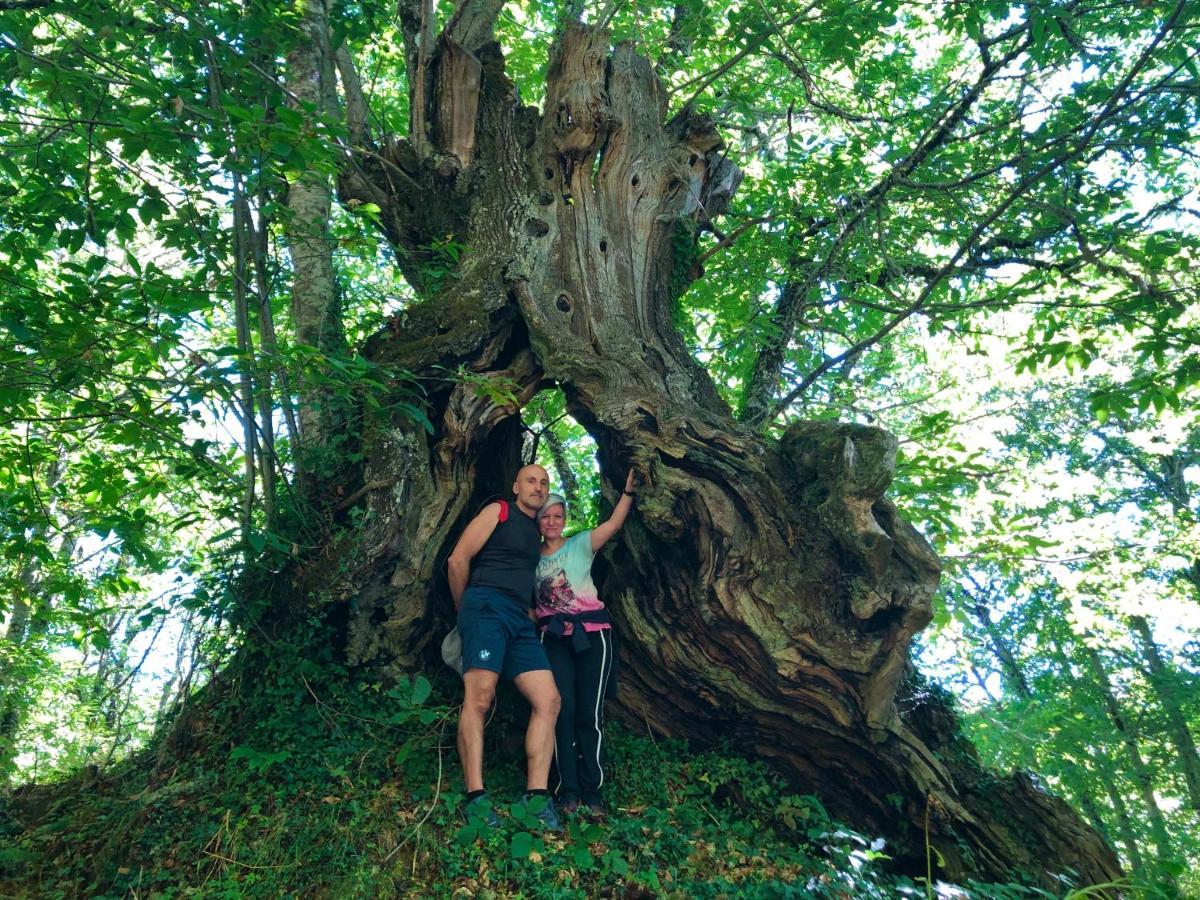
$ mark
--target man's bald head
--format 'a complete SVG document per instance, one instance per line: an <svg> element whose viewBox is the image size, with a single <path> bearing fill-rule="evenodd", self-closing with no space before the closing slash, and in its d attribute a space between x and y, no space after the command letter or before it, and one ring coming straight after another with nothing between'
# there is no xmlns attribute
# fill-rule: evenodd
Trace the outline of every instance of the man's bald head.
<svg viewBox="0 0 1200 900"><path fill-rule="evenodd" d="M544 468L536 464L531 464L522 467L518 472L513 485L513 492L516 498L516 503L528 515L534 514L544 503L549 492L549 479L548 474Z"/></svg>

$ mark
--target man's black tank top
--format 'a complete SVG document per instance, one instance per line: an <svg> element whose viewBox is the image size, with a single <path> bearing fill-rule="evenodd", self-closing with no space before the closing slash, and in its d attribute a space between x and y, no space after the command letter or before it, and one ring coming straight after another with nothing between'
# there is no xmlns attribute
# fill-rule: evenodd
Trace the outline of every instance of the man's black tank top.
<svg viewBox="0 0 1200 900"><path fill-rule="evenodd" d="M535 570L540 556L541 537L535 517L525 515L515 503L508 502L507 520L498 523L491 536L472 561L468 587L485 587L497 590L508 596L523 607L529 607L533 592Z"/></svg>

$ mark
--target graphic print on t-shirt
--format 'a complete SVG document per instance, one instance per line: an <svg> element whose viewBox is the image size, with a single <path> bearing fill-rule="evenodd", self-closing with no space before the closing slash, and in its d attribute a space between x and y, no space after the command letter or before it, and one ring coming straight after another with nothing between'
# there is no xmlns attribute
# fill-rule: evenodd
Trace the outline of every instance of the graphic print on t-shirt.
<svg viewBox="0 0 1200 900"><path fill-rule="evenodd" d="M560 567L552 574L539 578L537 586L538 608L545 608L559 612L566 612L577 611L578 601L575 594L567 580L565 571Z"/></svg>
<svg viewBox="0 0 1200 900"><path fill-rule="evenodd" d="M600 600L590 572L594 556L591 546L591 531L583 531L570 537L557 552L540 558L535 577L535 614L540 619L564 613L570 615L603 609L604 605ZM609 626L599 623L585 623L585 631L595 631ZM565 627L565 635L571 634L573 626L569 622Z"/></svg>

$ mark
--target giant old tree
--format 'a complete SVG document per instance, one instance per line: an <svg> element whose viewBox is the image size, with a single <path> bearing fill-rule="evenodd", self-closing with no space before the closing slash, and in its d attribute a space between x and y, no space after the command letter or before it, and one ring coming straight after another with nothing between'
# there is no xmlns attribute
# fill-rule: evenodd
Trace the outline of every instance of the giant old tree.
<svg viewBox="0 0 1200 900"><path fill-rule="evenodd" d="M33 195L7 239L70 222L56 243L69 254L112 231L129 241L133 206L165 243L203 261L183 292L148 264L142 280L105 282L106 296L129 290L130 319L149 315L147 298L191 312L227 252L239 362L230 392L244 423L243 533L281 531L272 428L280 418L294 453L295 489L334 526L283 573L287 604L327 614L355 666L391 674L430 666L451 612L442 564L462 524L484 496L506 490L521 456L521 405L552 387L596 440L607 485L635 465L644 484L602 585L625 639L620 715L699 742L731 734L852 822L924 861L926 827L949 876L1074 869L1084 881L1106 881L1118 871L1112 852L1068 807L1025 776L1002 777L979 768L944 702L924 687L909 658L913 638L929 621L940 564L920 533L886 496L897 461L897 438L866 425L803 421L797 411L813 397L844 401L848 384L895 379L886 348L899 333L984 327L989 313L1033 307L1035 361L1087 357L1089 329L1135 326L1166 342L1182 305L1158 266L1172 245L1142 240L1175 206L1127 214L1122 176L1141 164L1168 175L1187 136L1180 99L1194 91L1193 5L835 4L568 8L401 2L394 24L376 5L253 5L251 12L180 6L164 26L136 2L109 22L104 7L63 5L67 50L43 59L38 28L12 29L22 57L74 119L88 165L61 163L82 202L40 202L62 178L48 171L64 129L51 117L30 145ZM377 230L414 297L364 345L374 389L354 392L311 363L345 353L341 300L348 286L345 214ZM157 184L122 186L123 167L150 155L184 184L233 198L228 242L197 240L192 206L170 219ZM49 368L57 386L107 366L104 352L67 345ZM89 76L93 31L104 49L116 33L147 58L142 82L116 49L97 80ZM290 318L280 338L308 349L277 356L270 299L276 280L290 283ZM122 391L101 418L155 424ZM188 357L185 389L217 368L200 354ZM285 238L291 268L271 269L271 235ZM275 608L257 625L282 631L300 618ZM93 159L108 152L117 174L92 179ZM379 396L380 372L398 377L388 396ZM166 34L171 59L143 36ZM64 89L57 79L75 66L82 75ZM159 134L138 131L139 116L157 122ZM263 547L244 540L247 561Z"/></svg>
<svg viewBox="0 0 1200 900"><path fill-rule="evenodd" d="M614 43L606 14L560 11L541 86L515 84L494 31L503 3L467 0L448 12L426 3L400 4L410 127L401 135L377 127L351 53L336 44L328 10L310 3L287 63L292 102L312 116L335 117L345 129L335 195L348 209L369 209L418 299L368 343L368 358L419 378L431 428L376 413L362 420L362 469L344 474L352 503L366 511L358 532L325 548L326 558L353 561L302 580L309 596L345 608L347 651L353 663L397 671L425 666L450 612L440 568L461 524L484 496L504 490L521 457L520 407L540 390L555 385L595 440L609 484L630 464L643 474L636 515L623 534L603 589L626 640L619 712L664 733L705 741L729 733L863 828L892 835L929 833L950 875L1075 870L1086 880L1106 881L1119 871L1111 850L1068 807L1024 776L1001 778L978 768L942 703L917 689L908 654L913 637L929 622L940 566L929 545L886 496L896 461L897 439L870 426L796 421L767 429L820 375L853 362L911 316L947 313L946 287L1008 265L1082 268L1098 258L1085 222L1070 209L1089 189L1082 174L1105 142L1129 138L1136 105L1152 100L1143 83L1184 14L1182 5L1148 17L1135 53L1099 80L1089 101L1040 138L1025 106L1005 107L996 86L1047 63L1048 28L1065 52L1115 26L1104 11L1074 4L1057 19L1039 8L999 22L967 16L962 38L973 58L953 90L930 98L909 145L888 152L874 181L825 197L795 197L776 216L790 236L789 268L779 278L736 414L687 344L675 307L692 282L704 277L701 246L724 246L772 218L730 217L743 176L727 137L702 104L669 94L663 75L671 68L627 40ZM334 182L315 174L294 181L289 199L296 331L316 336L337 331L325 229ZM789 348L802 339L805 311L838 293L880 296L884 313L867 336L822 354L807 376L788 375ZM823 95L787 37L817 13L763 10L729 64L754 51L771 53L798 82L812 107L855 118ZM962 227L885 223L933 193ZM677 4L664 57L687 56L701 12ZM968 162L957 150L990 115L996 152ZM300 437L317 446L326 436L315 418ZM875 239L880 252L850 254Z"/></svg>

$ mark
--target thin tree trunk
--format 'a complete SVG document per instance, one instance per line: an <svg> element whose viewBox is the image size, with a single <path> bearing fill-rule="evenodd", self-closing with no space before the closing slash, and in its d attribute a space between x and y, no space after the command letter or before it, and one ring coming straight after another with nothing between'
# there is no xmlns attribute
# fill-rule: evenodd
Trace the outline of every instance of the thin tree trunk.
<svg viewBox="0 0 1200 900"><path fill-rule="evenodd" d="M1164 819L1154 793L1153 779L1139 749L1137 735L1123 713L1112 687L1111 682L1098 650L1090 644L1085 644L1084 648L1089 667L1102 696L1109 718L1116 729L1127 751L1133 781L1137 786L1149 818L1151 835L1160 862L1167 862L1173 858L1173 851Z"/></svg>
<svg viewBox="0 0 1200 900"><path fill-rule="evenodd" d="M4 638L11 648L9 653L0 654L0 771L8 766L16 754L16 738L29 709L28 699L24 691L25 685L9 662L16 658L15 651L35 645L49 630L52 617L50 598L42 591L42 578L35 558L27 556L19 563L17 588L12 598L12 610ZM31 530L34 538L43 538L52 527L72 529L74 523L68 514L65 526L56 522L60 511L55 503L47 510L48 520L34 524ZM62 564L69 565L77 544L76 536L67 530L55 552ZM61 478L66 466L65 458L59 457L48 467L45 477L45 487L52 491Z"/></svg>
<svg viewBox="0 0 1200 900"><path fill-rule="evenodd" d="M256 491L256 453L258 438L256 431L255 376L255 353L250 330L248 293L249 289L248 257L249 253L248 239L249 233L248 209L240 176L236 172L233 176L233 203L234 309L238 355L238 393L243 429L244 487L241 513L242 521L242 537L248 564L254 555L249 540L253 527Z"/></svg>
<svg viewBox="0 0 1200 900"><path fill-rule="evenodd" d="M1009 688L1023 700L1030 700L1034 697L1021 663L1007 638L991 619L986 604L968 596L971 610L987 635L988 646L999 663L1005 681ZM1067 786L1096 829L1102 833L1107 831L1103 816L1092 794L1087 769L1067 758L1063 764L1070 777ZM1116 816L1121 840L1131 864L1137 869L1143 864L1123 797L1117 792L1111 779L1101 766L1102 776ZM1068 682L1075 681L1060 647L1058 648L1058 662ZM982 591L983 587L975 582L976 589Z"/></svg>
<svg viewBox="0 0 1200 900"><path fill-rule="evenodd" d="M280 466L276 443L274 416L277 398L288 439L293 452L300 446L298 426L289 375L280 358L273 310L271 281L269 273L268 233L270 224L263 210L268 196L263 191L258 197L259 217L256 225L251 219L255 285L259 301L257 321L263 360L259 368L260 386L259 414L262 422L265 456L270 462L269 470L264 471L264 508L269 530L277 526L278 504L275 487L278 481L290 495L292 487L285 469ZM279 387L278 398L274 392L273 378Z"/></svg>
<svg viewBox="0 0 1200 900"><path fill-rule="evenodd" d="M578 489L578 482L568 463L564 446L550 424L543 426L542 435L545 439L556 470L558 474L558 479L569 508L578 509L579 496Z"/></svg>
<svg viewBox="0 0 1200 900"><path fill-rule="evenodd" d="M5 641L12 646L21 646L25 640L31 612L29 600L35 579L31 559L26 559L19 565L17 581L19 585L12 593L9 619L5 632ZM0 657L0 684L3 684L7 657Z"/></svg>
<svg viewBox="0 0 1200 900"><path fill-rule="evenodd" d="M174 659L169 678L164 683L159 695L155 715L156 720L161 720L168 710L174 698L174 692L177 684L181 682L184 664L188 651L192 635L192 619L194 614L189 614L183 623L179 637L176 645Z"/></svg>
<svg viewBox="0 0 1200 900"><path fill-rule="evenodd" d="M1129 810L1124 797L1110 773L1102 762L1098 767L1098 775L1115 813L1122 842L1131 866L1135 871L1144 869L1144 863Z"/></svg>
<svg viewBox="0 0 1200 900"><path fill-rule="evenodd" d="M429 142L427 117L429 102L429 61L432 55L436 24L436 10L434 0L418 0L420 12L419 39L417 46L417 59L414 71L416 76L410 94L410 139L419 156L428 152Z"/></svg>
<svg viewBox="0 0 1200 900"><path fill-rule="evenodd" d="M321 371L321 357L344 354L346 347L341 323L340 302L333 266L333 242L329 230L332 196L331 177L314 167L298 175L288 186L284 231L292 262L292 318L297 343L319 352L311 369ZM324 118L337 114L335 63L330 49L325 0L304 0L300 39L287 55L286 84L292 105L308 117L313 128L320 132ZM298 468L310 468L314 462L304 455L327 447L338 429L335 392L310 372L300 383L299 421L300 453L297 458Z"/></svg>
<svg viewBox="0 0 1200 900"><path fill-rule="evenodd" d="M1081 767L1070 761L1063 766L1072 779L1064 786L1086 815L1091 825L1103 834L1107 833L1108 827L1094 797L1092 795L1086 776Z"/></svg>
<svg viewBox="0 0 1200 900"><path fill-rule="evenodd" d="M672 13L671 26L663 52L656 64L656 71L661 75L668 75L671 63L681 65L691 55L693 37L686 34L689 23L696 18L696 14L688 4L676 1ZM568 13L571 18L576 18L577 14L572 16Z"/></svg>
<svg viewBox="0 0 1200 900"><path fill-rule="evenodd" d="M771 318L771 331L757 354L754 369L745 389L742 408L742 418L750 424L762 423L770 413L779 388L785 355L795 331L807 292L813 287L812 279L789 279L781 288ZM797 260L792 260L790 268L794 270L800 266Z"/></svg>
<svg viewBox="0 0 1200 900"><path fill-rule="evenodd" d="M992 620L985 604L976 601L970 606L987 635L989 647L999 663L1006 682L1011 690L1024 700L1030 700L1034 696L1024 672L1024 668L1008 640ZM1086 769L1068 758L1064 766L1070 777L1068 787L1095 828L1102 833L1107 831L1104 819L1093 795ZM1113 802L1121 838L1131 863L1136 868L1141 866L1141 858L1124 801L1108 778L1106 787ZM1069 668L1060 655L1060 664L1068 674ZM977 582L974 587L983 590Z"/></svg>
<svg viewBox="0 0 1200 900"><path fill-rule="evenodd" d="M1069 759L1062 761L1063 768L1069 777L1065 785L1087 816L1092 825L1101 833L1107 835L1109 830L1102 811L1092 792L1092 784L1097 778L1091 777L1083 766ZM1140 852L1133 834L1126 807L1121 796L1110 791L1109 795L1114 801L1114 814L1117 820L1117 830L1126 849L1131 864L1136 868L1141 866ZM1108 788L1114 788L1109 777ZM1098 779L1103 781L1107 776L1102 776Z"/></svg>
<svg viewBox="0 0 1200 900"><path fill-rule="evenodd" d="M1131 616L1128 621L1142 648L1149 671L1149 680L1156 697L1167 716L1170 736L1175 748L1186 785L1191 807L1195 810L1200 810L1200 760L1193 737L1189 729L1175 688L1173 675L1162 657L1147 620L1141 616Z"/></svg>
<svg viewBox="0 0 1200 900"><path fill-rule="evenodd" d="M1093 771L1108 798L1116 819L1116 827L1131 867L1135 870L1140 870L1144 867L1143 859L1127 804L1114 779L1109 764L1110 760L1104 755L1094 759L1094 765L1088 771ZM1065 683L1074 684L1079 679L1070 662L1070 656L1061 642L1055 638L1052 642L1054 649L1053 658ZM1082 748L1087 755L1087 747Z"/></svg>
<svg viewBox="0 0 1200 900"><path fill-rule="evenodd" d="M239 175L234 174L234 208L235 252L238 262L235 274L241 293L238 305L239 349L246 352L250 367L250 397L243 389L242 402L254 430L258 451L263 511L267 531L274 530L277 517L274 421L274 404L271 380L271 362L261 365L254 350L249 298L257 299L255 315L261 345L264 334L271 333L269 288L265 276L265 251L260 255L257 236L250 204ZM264 311L269 319L264 324Z"/></svg>
<svg viewBox="0 0 1200 900"><path fill-rule="evenodd" d="M11 612L4 639L8 646L6 652L0 655L0 771L5 771L16 754L15 740L23 719L26 706L26 699L16 679L13 664L17 658L17 653L34 635L31 626L31 600L35 595L35 576L32 559L25 559L20 565L18 578L19 586L12 594Z"/></svg>
<svg viewBox="0 0 1200 900"><path fill-rule="evenodd" d="M968 602L968 607L987 637L987 644L998 663L1005 682L1012 691L1024 699L1030 699L1032 693L1023 670L1006 636L1002 634L990 617L990 611L985 603L963 591L963 596ZM977 590L983 591L982 586L975 584Z"/></svg>
<svg viewBox="0 0 1200 900"><path fill-rule="evenodd" d="M251 345L248 308L247 229L245 221L244 191L240 174L234 172L233 179L232 283L238 366L238 417L242 423L243 461L243 485L240 518L241 537L245 562L249 566L254 556L250 540L253 524L256 489L256 445L253 372L254 364L254 351ZM210 42L205 42L205 49L208 61L209 104L228 127L228 118L224 111L224 91L216 55ZM230 128L232 156L236 161L238 154Z"/></svg>
<svg viewBox="0 0 1200 900"><path fill-rule="evenodd" d="M107 645L100 649L91 683L85 694L81 689L80 700L92 707L103 721L107 729L111 730L115 726L118 707L116 697L127 670L127 643L124 632L129 617L128 613L118 612L100 619L107 638Z"/></svg>

